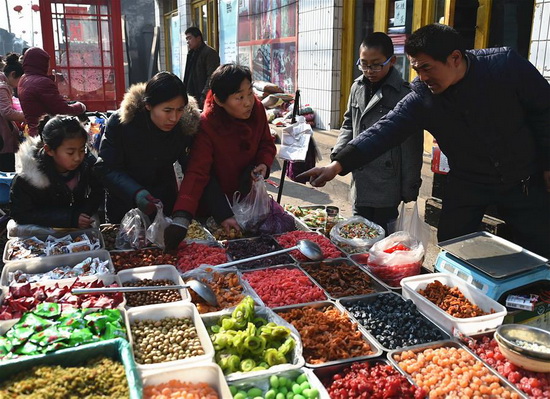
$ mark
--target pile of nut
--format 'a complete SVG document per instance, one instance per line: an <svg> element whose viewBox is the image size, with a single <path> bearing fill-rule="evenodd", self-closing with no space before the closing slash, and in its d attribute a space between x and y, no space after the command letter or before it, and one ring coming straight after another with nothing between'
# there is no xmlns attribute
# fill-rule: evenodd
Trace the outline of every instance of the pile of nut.
<svg viewBox="0 0 550 399"><path fill-rule="evenodd" d="M157 291L145 291L130 293L125 293L127 301L127 306L131 307L173 302L182 300L180 293L176 290L159 290ZM172 281L167 279L160 279L156 280L148 279L143 279L141 280L137 280L124 282L122 286L129 287L164 286L168 286L176 284Z"/></svg>
<svg viewBox="0 0 550 399"><path fill-rule="evenodd" d="M185 359L190 357L203 355L204 351L202 347L195 327L191 319L183 318L168 317L161 320L138 320L130 324L133 341L133 347L136 362L140 364L151 364Z"/></svg>
<svg viewBox="0 0 550 399"><path fill-rule="evenodd" d="M101 226L100 230L104 240L105 245L105 249L109 250L113 250L116 249L115 242L116 244L116 239L119 229L119 225L115 224L109 224Z"/></svg>

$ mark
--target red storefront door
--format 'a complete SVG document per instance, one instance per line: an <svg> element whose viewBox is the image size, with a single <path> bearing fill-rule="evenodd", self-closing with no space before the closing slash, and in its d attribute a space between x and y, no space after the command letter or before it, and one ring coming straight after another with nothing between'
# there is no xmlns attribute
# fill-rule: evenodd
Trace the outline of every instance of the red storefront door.
<svg viewBox="0 0 550 399"><path fill-rule="evenodd" d="M103 111L117 109L122 99L125 89L122 44L121 17L120 0L39 0L44 50L51 55L50 67L55 70L57 83L61 94L69 100L83 101L89 111Z"/></svg>

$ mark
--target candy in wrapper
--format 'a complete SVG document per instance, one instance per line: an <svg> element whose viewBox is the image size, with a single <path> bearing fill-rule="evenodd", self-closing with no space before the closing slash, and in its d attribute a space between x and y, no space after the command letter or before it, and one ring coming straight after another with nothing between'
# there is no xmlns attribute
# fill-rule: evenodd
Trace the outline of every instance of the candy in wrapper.
<svg viewBox="0 0 550 399"><path fill-rule="evenodd" d="M35 315L49 318L59 316L61 313L61 308L60 304L56 303L47 302L43 302L39 304L38 304L34 310L32 311Z"/></svg>
<svg viewBox="0 0 550 399"><path fill-rule="evenodd" d="M95 342L106 338L95 336L87 327L82 329L77 329L72 331L69 340L69 346L76 346L85 343L91 342Z"/></svg>
<svg viewBox="0 0 550 399"><path fill-rule="evenodd" d="M22 345L16 349L15 349L14 353L18 355L35 355L41 353L41 349L35 344L29 341L27 341Z"/></svg>
<svg viewBox="0 0 550 399"><path fill-rule="evenodd" d="M8 338L0 336L0 358L7 355L11 350L12 346Z"/></svg>
<svg viewBox="0 0 550 399"><path fill-rule="evenodd" d="M61 327L68 327L72 329L82 329L86 328L86 320L79 314L75 313L71 313L60 317L58 320L60 328Z"/></svg>
<svg viewBox="0 0 550 399"><path fill-rule="evenodd" d="M24 314L20 320L13 327L24 328L31 328L34 332L38 332L43 330L47 328L53 324L51 320L41 317L29 312Z"/></svg>
<svg viewBox="0 0 550 399"><path fill-rule="evenodd" d="M62 341L67 340L71 337L71 331L64 329L60 329L56 326L52 326L44 330L36 333L32 335L28 340L42 347L45 347L54 342Z"/></svg>
<svg viewBox="0 0 550 399"><path fill-rule="evenodd" d="M108 317L99 312L89 314L84 317L87 323L87 327L95 334L100 335L102 331L104 331L108 322L110 321Z"/></svg>
<svg viewBox="0 0 550 399"><path fill-rule="evenodd" d="M73 346L64 342L54 342L43 348L43 353L47 353L55 351L62 349L65 349L70 347Z"/></svg>
<svg viewBox="0 0 550 399"><path fill-rule="evenodd" d="M119 338L127 339L125 328L120 325L120 323L116 323L108 322L106 326L106 328L103 335L102 334L102 339L107 339L105 340Z"/></svg>

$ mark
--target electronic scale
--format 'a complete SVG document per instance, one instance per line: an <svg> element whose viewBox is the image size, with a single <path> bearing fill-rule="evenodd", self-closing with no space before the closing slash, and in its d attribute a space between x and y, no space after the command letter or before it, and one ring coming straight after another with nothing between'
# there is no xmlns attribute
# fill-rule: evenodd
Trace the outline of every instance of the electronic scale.
<svg viewBox="0 0 550 399"><path fill-rule="evenodd" d="M548 260L500 237L487 232L476 232L464 236L441 242L437 245L442 249L436 260L435 271L453 274L476 287L492 299L498 300L507 292L538 281L550 279L550 266L547 264Z"/></svg>

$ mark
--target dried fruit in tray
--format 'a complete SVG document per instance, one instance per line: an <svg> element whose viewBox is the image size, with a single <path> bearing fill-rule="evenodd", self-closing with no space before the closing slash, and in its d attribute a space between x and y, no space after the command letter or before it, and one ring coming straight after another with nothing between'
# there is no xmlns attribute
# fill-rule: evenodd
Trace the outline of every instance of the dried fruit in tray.
<svg viewBox="0 0 550 399"><path fill-rule="evenodd" d="M57 255L69 253L74 253L94 250L100 248L100 243L99 238L91 235L83 234L74 238L70 235L60 238L49 236L43 241L35 237L25 238L19 238L8 241L8 245L7 256L8 260L26 259L30 258Z"/></svg>
<svg viewBox="0 0 550 399"><path fill-rule="evenodd" d="M329 380L322 381L328 392L331 399L357 399L361 398L378 399L396 398L403 399L419 399L427 396L427 391L413 385L401 374L390 365L382 363L372 365L368 362L363 363L353 363L350 367L346 367L342 372L335 375Z"/></svg>
<svg viewBox="0 0 550 399"><path fill-rule="evenodd" d="M16 374L0 383L0 397L21 397L28 396L44 398L51 397L53 392L59 398L83 397L84 391L87 397L100 397L104 399L113 399L128 398L130 394L124 366L120 362L104 357L100 357L90 360L80 367L65 367L57 365L41 365ZM68 383L68 381L85 381L84 385L80 384Z"/></svg>
<svg viewBox="0 0 550 399"><path fill-rule="evenodd" d="M266 235L262 235L258 238L230 241L227 242L227 254L234 260L238 260L279 250L281 249L280 245L272 238ZM292 258L287 254L280 254L274 256L240 264L236 266L241 270L285 264L293 263Z"/></svg>
<svg viewBox="0 0 550 399"><path fill-rule="evenodd" d="M348 302L344 305L350 314L385 348L393 349L441 340L445 338L442 332L426 319L417 309L415 304L410 300L404 301L399 295L389 293L387 294L378 294L373 301L363 300Z"/></svg>
<svg viewBox="0 0 550 399"><path fill-rule="evenodd" d="M126 251L117 251L111 252L111 256L115 270L117 272L121 270L144 266L155 265L177 265L177 256L171 254L163 253L162 249L156 248L149 248L151 249L146 249Z"/></svg>
<svg viewBox="0 0 550 399"><path fill-rule="evenodd" d="M322 262L318 263L307 263L301 264L301 267L326 291L334 298L339 298L347 296L363 295L375 292L371 279L368 274L361 270L358 266L349 264L343 261L339 263L329 263Z"/></svg>
<svg viewBox="0 0 550 399"><path fill-rule="evenodd" d="M214 265L222 264L227 262L227 257L225 249L217 246L210 246L205 244L195 243L189 243L183 242L178 246L177 259L177 264L176 266L180 272L186 272L194 269L200 266L201 264Z"/></svg>
<svg viewBox="0 0 550 399"><path fill-rule="evenodd" d="M86 308L115 308L122 303L124 298L122 293L94 294L89 294L75 295L70 291L74 288L95 288L104 287L103 281L97 280L89 282L84 282L77 279L73 284L60 287L57 283L53 286L47 287L39 285L33 287L28 283L18 286L10 286L7 294L0 306L0 320L6 320L20 318L23 313L34 310L36 306L42 302L54 303L66 305L69 307ZM112 284L108 287L116 287L116 284Z"/></svg>
<svg viewBox="0 0 550 399"><path fill-rule="evenodd" d="M430 397L439 398L451 397L510 398L518 399L520 395L503 385L499 377L489 371L487 367L463 348L451 347L441 347L439 348L429 348L419 352L407 351L394 355L394 359L398 362L400 368L411 375L416 384L430 392Z"/></svg>
<svg viewBox="0 0 550 399"><path fill-rule="evenodd" d="M313 232L297 231L293 231L277 236L276 238L277 242L284 248L289 248L295 246L299 240L309 240L314 242L320 246L324 258L335 258L343 256L342 252L325 237L319 234ZM309 259L303 255L297 250L294 250L290 252L292 256L299 261L308 261Z"/></svg>
<svg viewBox="0 0 550 399"><path fill-rule="evenodd" d="M215 294L219 306L214 306L207 303L191 289L189 289L192 301L197 307L198 311L202 314L217 311L237 305L244 297L244 289L240 282L237 274L232 272L226 273L219 273L207 268L206 271L211 271L211 278L199 277L198 280L209 286Z"/></svg>
<svg viewBox="0 0 550 399"><path fill-rule="evenodd" d="M326 296L322 290L314 284L311 281L303 272L296 268L268 268L244 273L243 276L250 284L268 308L269 307L277 307L310 302L326 300Z"/></svg>
<svg viewBox="0 0 550 399"><path fill-rule="evenodd" d="M173 379L167 382L155 385L146 385L144 388L144 399L165 399L169 398L210 399L218 399L218 395L215 389L206 383L204 382L183 382L177 379Z"/></svg>
<svg viewBox="0 0 550 399"><path fill-rule="evenodd" d="M489 336L482 336L484 337L468 340L468 347L472 350L483 360L510 382L532 398L537 399L547 398L550 391L550 373L544 373L529 371L521 368L509 362L505 356L500 351L498 344L495 339Z"/></svg>
<svg viewBox="0 0 550 399"><path fill-rule="evenodd" d="M306 374L304 373L294 378L286 377L282 375L271 375L268 381L254 381L254 386L246 381L235 385L229 385L230 392L232 393L234 399L256 399L263 398L282 399L287 398L288 393L292 393L293 397L300 396L305 399L319 399L319 392L317 388L312 388ZM266 385L269 381L269 386Z"/></svg>
<svg viewBox="0 0 550 399"><path fill-rule="evenodd" d="M357 357L366 356L373 353L372 349L359 330L356 323L352 323L347 316L334 307L317 308L307 307L295 308L288 311L280 312L279 315L294 326L300 334L303 346L303 355L307 363L318 364Z"/></svg>
<svg viewBox="0 0 550 399"><path fill-rule="evenodd" d="M206 222L206 227L215 238L215 239L219 241L224 240L229 240L243 238L243 234L242 231L238 231L232 227L229 233L226 232L225 229L216 223L213 218L208 218Z"/></svg>
<svg viewBox="0 0 550 399"><path fill-rule="evenodd" d="M0 339L0 359L6 360L23 356L29 356L43 354L88 343L117 338L126 338L126 333L124 319L119 309L105 309L101 310L83 309L63 309L62 305L55 303L44 302L37 305L33 311L25 313Z"/></svg>
<svg viewBox="0 0 550 399"><path fill-rule="evenodd" d="M202 226L196 220L192 220L191 224L189 225L185 239L188 240L207 240L208 238L206 232Z"/></svg>
<svg viewBox="0 0 550 399"><path fill-rule="evenodd" d="M285 205L285 210L291 213L296 217L303 221L308 227L313 228L324 228L326 224L327 217L327 213L324 207L312 208L308 208L296 206L289 205Z"/></svg>
<svg viewBox="0 0 550 399"><path fill-rule="evenodd" d="M459 318L468 318L486 315L495 312L492 308L490 313L485 312L476 305L471 303L463 294L458 287L449 287L438 280L433 282L428 284L424 290L420 289L418 293L423 296L444 311L454 317Z"/></svg>

